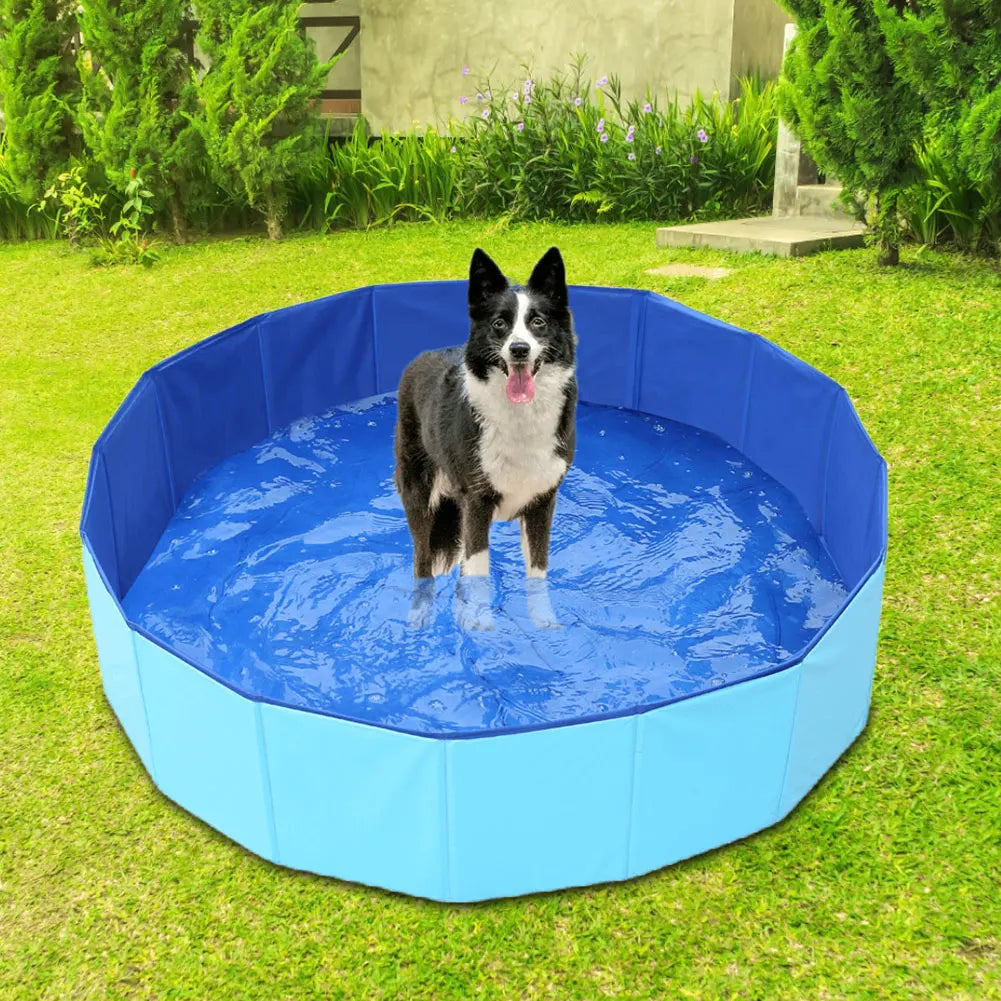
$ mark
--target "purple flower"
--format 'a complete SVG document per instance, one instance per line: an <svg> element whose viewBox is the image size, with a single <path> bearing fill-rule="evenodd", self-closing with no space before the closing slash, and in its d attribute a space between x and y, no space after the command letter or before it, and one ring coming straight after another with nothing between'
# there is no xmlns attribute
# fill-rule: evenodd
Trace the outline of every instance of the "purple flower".
<svg viewBox="0 0 1001 1001"><path fill-rule="evenodd" d="M697 132L697 137L700 142L704 143L708 142L708 136L704 129L700 128Z"/></svg>
<svg viewBox="0 0 1001 1001"><path fill-rule="evenodd" d="M601 118L597 124L596 131L600 133L604 131L605 125L605 119Z"/></svg>
<svg viewBox="0 0 1001 1001"><path fill-rule="evenodd" d="M662 151L662 146L657 146L655 150L655 155L660 155Z"/></svg>
<svg viewBox="0 0 1001 1001"><path fill-rule="evenodd" d="M629 152L627 159L631 161L635 160L635 153L633 152Z"/></svg>
<svg viewBox="0 0 1001 1001"><path fill-rule="evenodd" d="M478 92L476 96L477 101L481 101L481 103L484 99L484 95L483 94Z"/></svg>
<svg viewBox="0 0 1001 1001"><path fill-rule="evenodd" d="M599 138L600 138L600 141L604 143L608 141L609 138L607 133L602 133Z"/></svg>
<svg viewBox="0 0 1001 1001"><path fill-rule="evenodd" d="M625 139L626 143L632 143L634 140L634 136L631 131L626 134Z"/></svg>
<svg viewBox="0 0 1001 1001"><path fill-rule="evenodd" d="M459 102L461 105L465 105L468 101L468 97L464 95L459 97Z"/></svg>
<svg viewBox="0 0 1001 1001"><path fill-rule="evenodd" d="M454 154L455 153L457 152L457 149L455 145L453 145L450 150L450 152Z"/></svg>
<svg viewBox="0 0 1001 1001"><path fill-rule="evenodd" d="M492 95L491 91L487 90L484 95L486 100L490 100L492 99Z"/></svg>
<svg viewBox="0 0 1001 1001"><path fill-rule="evenodd" d="M462 76L464 77L468 75L470 71L470 70L468 65L464 65L462 68Z"/></svg>
<svg viewBox="0 0 1001 1001"><path fill-rule="evenodd" d="M695 165L699 162L699 161L698 157L693 154L690 157L690 164Z"/></svg>
<svg viewBox="0 0 1001 1001"><path fill-rule="evenodd" d="M643 105L643 113L652 113L652 105L648 102Z"/></svg>
<svg viewBox="0 0 1001 1001"><path fill-rule="evenodd" d="M522 121L523 122L518 122L515 127L517 131L521 132L522 131L523 131L525 127L525 123Z"/></svg>
<svg viewBox="0 0 1001 1001"><path fill-rule="evenodd" d="M482 113L482 118L484 119L488 119L490 114L490 110L489 108L485 108Z"/></svg>
<svg viewBox="0 0 1001 1001"><path fill-rule="evenodd" d="M518 92L513 92L511 96L513 101L517 102L519 100L520 96Z"/></svg>
<svg viewBox="0 0 1001 1001"><path fill-rule="evenodd" d="M582 104L582 98L581 96L577 96L574 100L573 104L579 108Z"/></svg>
<svg viewBox="0 0 1001 1001"><path fill-rule="evenodd" d="M596 81L595 86L596 89L607 85L608 81L607 75L604 75Z"/></svg>
<svg viewBox="0 0 1001 1001"><path fill-rule="evenodd" d="M530 95L534 89L534 84L530 79L525 81L523 91L525 95Z"/></svg>
<svg viewBox="0 0 1001 1001"><path fill-rule="evenodd" d="M525 94L523 99L525 104L530 104L532 101L531 95L529 94Z"/></svg>
<svg viewBox="0 0 1001 1001"><path fill-rule="evenodd" d="M631 134L635 132L636 127L633 123L628 126L627 133Z"/></svg>

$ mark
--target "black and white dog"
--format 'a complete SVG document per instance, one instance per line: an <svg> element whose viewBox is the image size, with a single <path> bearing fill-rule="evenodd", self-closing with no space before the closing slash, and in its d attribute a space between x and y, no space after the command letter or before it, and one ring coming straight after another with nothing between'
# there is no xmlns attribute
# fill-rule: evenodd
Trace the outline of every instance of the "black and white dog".
<svg viewBox="0 0 1001 1001"><path fill-rule="evenodd" d="M557 491L574 456L577 389L575 374L575 338L562 257L554 246L538 261L526 286L511 286L492 259L478 248L471 257L468 294L470 333L466 346L425 353L409 364L400 381L395 442L395 483L402 499L414 544L414 573L418 580L449 571L459 561L463 578L488 576L490 521L520 519L522 547L528 578L544 578L548 567L550 535Z"/></svg>

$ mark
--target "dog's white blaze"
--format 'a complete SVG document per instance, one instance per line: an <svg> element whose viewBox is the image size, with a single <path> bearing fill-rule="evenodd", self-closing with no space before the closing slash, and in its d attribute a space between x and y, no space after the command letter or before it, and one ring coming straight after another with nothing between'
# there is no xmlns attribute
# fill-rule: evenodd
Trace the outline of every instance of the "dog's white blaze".
<svg viewBox="0 0 1001 1001"><path fill-rule="evenodd" d="M528 328L526 321L526 316L530 303L530 297L525 292L516 292L518 303L518 312L511 332L501 349L501 354L507 364L512 365L510 350L511 344L516 341L522 341L528 344L530 348L528 363L530 367L534 365L542 351L542 346Z"/></svg>
<svg viewBox="0 0 1001 1001"><path fill-rule="evenodd" d="M489 575L489 549L484 549L463 560L461 567L461 573L465 576L485 576Z"/></svg>
<svg viewBox="0 0 1001 1001"><path fill-rule="evenodd" d="M555 454L557 429L565 402L564 390L572 374L572 368L545 364L535 378L536 394L531 404L513 404L506 397L507 377L498 369L492 369L485 381L464 370L464 381L468 399L480 420L480 464L486 478L502 499L493 516L495 520L508 520L515 517L533 499L557 486L567 470L567 462Z"/></svg>

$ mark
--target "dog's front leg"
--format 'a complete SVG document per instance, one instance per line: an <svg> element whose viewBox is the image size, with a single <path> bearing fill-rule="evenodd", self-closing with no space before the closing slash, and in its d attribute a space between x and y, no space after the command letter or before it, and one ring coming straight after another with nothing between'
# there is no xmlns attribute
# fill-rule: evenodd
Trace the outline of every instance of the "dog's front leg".
<svg viewBox="0 0 1001 1001"><path fill-rule="evenodd" d="M551 528L555 505L556 491L554 490L534 500L523 512L520 519L522 549L527 577L545 578L548 567Z"/></svg>
<svg viewBox="0 0 1001 1001"><path fill-rule="evenodd" d="M538 499L523 512L520 520L522 549L526 573L526 592L529 614L538 628L560 628L549 596L546 575L548 567L551 528L555 505L556 490Z"/></svg>
<svg viewBox="0 0 1001 1001"><path fill-rule="evenodd" d="M489 574L489 530L495 505L494 500L467 496L461 505L462 517L462 560L457 592L457 616L460 626L464 629L489 630L494 628L491 604L491 592Z"/></svg>
<svg viewBox="0 0 1001 1001"><path fill-rule="evenodd" d="M462 553L461 572L462 576L477 577L489 577L489 531L495 504L492 498L466 496L461 506L462 516Z"/></svg>

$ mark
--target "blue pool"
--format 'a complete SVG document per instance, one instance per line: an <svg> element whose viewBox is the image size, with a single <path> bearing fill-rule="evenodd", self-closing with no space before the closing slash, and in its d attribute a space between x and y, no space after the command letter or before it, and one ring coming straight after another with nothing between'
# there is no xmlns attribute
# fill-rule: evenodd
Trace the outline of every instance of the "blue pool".
<svg viewBox="0 0 1001 1001"><path fill-rule="evenodd" d="M683 698L769 672L806 645L848 594L804 513L789 491L717 436L676 422L623 409L581 404L578 414L578 455L558 497L548 590L560 629L538 628L529 613L517 522L494 523L490 629L461 629L456 622L456 573L437 580L433 619L426 628L407 628L412 592L412 548L403 510L392 483L395 398L384 395L295 422L250 449L230 457L194 481L123 604L137 624L220 680L270 701L419 733L466 732L550 724L621 712Z"/></svg>

